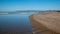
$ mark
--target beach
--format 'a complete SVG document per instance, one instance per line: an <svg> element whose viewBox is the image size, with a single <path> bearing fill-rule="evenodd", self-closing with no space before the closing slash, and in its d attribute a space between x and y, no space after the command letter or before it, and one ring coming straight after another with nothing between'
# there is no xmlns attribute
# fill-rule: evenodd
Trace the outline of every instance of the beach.
<svg viewBox="0 0 60 34"><path fill-rule="evenodd" d="M60 34L60 12L48 12L48 13L36 14L30 16L31 23L33 34Z"/></svg>

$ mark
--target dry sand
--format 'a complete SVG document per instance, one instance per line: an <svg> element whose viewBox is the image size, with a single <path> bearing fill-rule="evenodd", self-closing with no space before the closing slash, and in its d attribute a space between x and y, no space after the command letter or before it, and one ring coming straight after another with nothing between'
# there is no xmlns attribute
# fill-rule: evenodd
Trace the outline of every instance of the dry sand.
<svg viewBox="0 0 60 34"><path fill-rule="evenodd" d="M32 28L33 34L60 34L60 12L50 12L48 13L41 14L37 14L30 16L30 17Z"/></svg>

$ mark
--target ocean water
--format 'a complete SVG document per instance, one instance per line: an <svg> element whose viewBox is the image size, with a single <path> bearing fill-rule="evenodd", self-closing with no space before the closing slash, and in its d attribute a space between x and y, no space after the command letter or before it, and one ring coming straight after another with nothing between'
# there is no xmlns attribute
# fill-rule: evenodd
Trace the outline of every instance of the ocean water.
<svg viewBox="0 0 60 34"><path fill-rule="evenodd" d="M23 13L11 14L6 14L0 15L0 34L32 34L32 30L29 17L30 16L33 14L35 14L40 13L38 12L33 12L27 13L29 12L23 12ZM43 13L43 12L39 12L41 13Z"/></svg>
<svg viewBox="0 0 60 34"><path fill-rule="evenodd" d="M35 12L30 13L24 12L26 13L22 12L24 13L14 14L6 14L0 15L0 34L32 34L32 30L30 22L29 16L35 13Z"/></svg>

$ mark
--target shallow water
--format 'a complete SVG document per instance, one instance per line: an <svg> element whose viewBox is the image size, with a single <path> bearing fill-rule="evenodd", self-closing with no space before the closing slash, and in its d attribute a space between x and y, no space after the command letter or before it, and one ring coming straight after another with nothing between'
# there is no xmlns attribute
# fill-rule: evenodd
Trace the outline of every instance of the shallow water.
<svg viewBox="0 0 60 34"><path fill-rule="evenodd" d="M23 13L19 14L12 14L4 15L0 15L0 34L14 34L12 33L17 34L32 34L32 31L30 23L29 17L31 14L26 13Z"/></svg>
<svg viewBox="0 0 60 34"><path fill-rule="evenodd" d="M34 12L26 13L28 12L23 12L23 13L11 14L7 14L3 15L5 14L1 15L0 16L0 34L32 34L32 30L29 17L30 15L40 13L38 12ZM41 13L43 13L42 11Z"/></svg>

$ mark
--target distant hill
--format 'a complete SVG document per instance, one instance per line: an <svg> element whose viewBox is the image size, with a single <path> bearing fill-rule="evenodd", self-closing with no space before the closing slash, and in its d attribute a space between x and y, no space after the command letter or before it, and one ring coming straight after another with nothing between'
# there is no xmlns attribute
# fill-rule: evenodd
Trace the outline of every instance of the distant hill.
<svg viewBox="0 0 60 34"><path fill-rule="evenodd" d="M4 13L13 14L25 12L60 12L60 10L47 10L43 11L39 10L18 10L14 11L0 11L0 15L2 13L6 14Z"/></svg>

